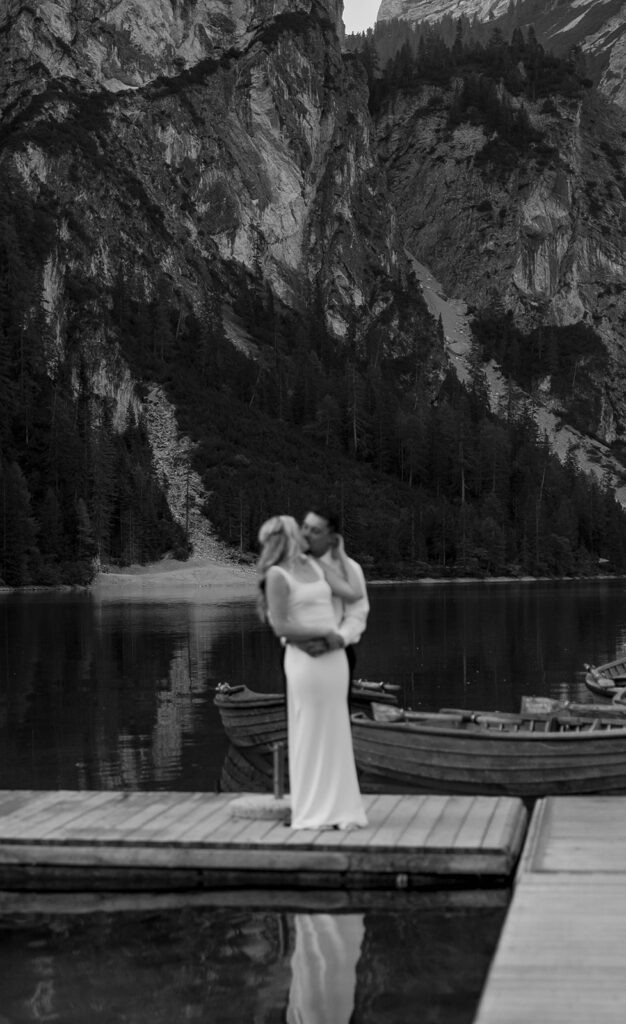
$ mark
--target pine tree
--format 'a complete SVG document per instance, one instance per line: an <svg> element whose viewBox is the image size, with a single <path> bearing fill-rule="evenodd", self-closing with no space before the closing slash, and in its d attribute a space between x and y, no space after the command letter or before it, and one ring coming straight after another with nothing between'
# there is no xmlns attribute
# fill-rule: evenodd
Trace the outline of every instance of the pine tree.
<svg viewBox="0 0 626 1024"><path fill-rule="evenodd" d="M11 438L16 399L16 388L8 337L0 325L0 451L7 452Z"/></svg>
<svg viewBox="0 0 626 1024"><path fill-rule="evenodd" d="M35 552L35 523L32 515L30 494L26 480L18 464L14 463L8 464L0 464L0 576L8 586L22 586L31 582L31 560Z"/></svg>
<svg viewBox="0 0 626 1024"><path fill-rule="evenodd" d="M90 559L95 556L97 549L94 533L86 502L83 497L78 497L76 504L77 538L78 542L78 554L80 558L86 559Z"/></svg>
<svg viewBox="0 0 626 1024"><path fill-rule="evenodd" d="M46 492L38 517L39 527L39 548L46 561L60 561L67 555L64 533L62 512L55 492L50 486Z"/></svg>

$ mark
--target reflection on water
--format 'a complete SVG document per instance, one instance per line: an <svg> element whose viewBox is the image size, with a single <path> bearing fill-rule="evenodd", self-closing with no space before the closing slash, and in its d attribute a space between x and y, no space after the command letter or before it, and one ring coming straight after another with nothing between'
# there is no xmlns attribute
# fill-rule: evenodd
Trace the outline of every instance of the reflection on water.
<svg viewBox="0 0 626 1024"><path fill-rule="evenodd" d="M336 916L323 906L312 912L280 912L275 909L216 910L191 904L174 910L104 912L95 901L92 914L20 917L0 913L0 1018L15 1024L43 1020L74 1024L175 1024L179 1021L259 1022L389 1024L416 1019L425 1024L471 1024L503 918L504 906L462 909L413 903L409 891L391 909L371 903ZM207 791L222 783L225 788L252 788L253 766L230 751L212 700L216 683L225 680L268 692L281 687L277 640L258 621L251 600L214 605L202 592L180 592L162 601L137 599L101 602L86 594L0 595L0 788L111 788ZM400 684L404 703L429 709L445 706L516 708L523 693L584 699L582 663L609 661L626 642L626 604L621 583L395 586L372 588L370 626L359 648L358 675Z"/></svg>
<svg viewBox="0 0 626 1024"><path fill-rule="evenodd" d="M212 705L214 687L221 678L250 677L253 668L272 678L272 645L265 644L264 631L249 604L240 602L224 605L189 601L173 604L124 602L100 604L86 595L45 595L5 595L0 601L0 663L4 669L0 684L0 785L9 788L143 788L213 790L226 743Z"/></svg>
<svg viewBox="0 0 626 1024"><path fill-rule="evenodd" d="M295 946L291 962L291 982L286 1024L349 1024L354 1007L357 965L360 958L365 928L363 914L341 915L300 913L295 915Z"/></svg>
<svg viewBox="0 0 626 1024"><path fill-rule="evenodd" d="M340 914L187 906L168 911L100 912L76 915L0 916L0 1001L2 1020L17 1024L43 1020L74 1024L176 1024L183 1021L271 1024L285 1020L294 1024L388 1024L417 1019L424 1024L470 1024L504 916L504 906L440 907L412 903L407 894L405 912L387 908Z"/></svg>
<svg viewBox="0 0 626 1024"><path fill-rule="evenodd" d="M217 682L241 683L266 692L280 689L279 648L270 631L258 621L252 599L215 604L204 589L182 588L159 601L156 592L149 601L138 597L103 601L90 594L0 594L0 788L100 788L212 790L219 786L228 744L212 701ZM609 661L626 646L626 605L623 581L562 583L397 585L372 587L370 624L358 652L357 675L400 684L404 704L427 709L449 706L517 710L523 693L584 700L583 663Z"/></svg>

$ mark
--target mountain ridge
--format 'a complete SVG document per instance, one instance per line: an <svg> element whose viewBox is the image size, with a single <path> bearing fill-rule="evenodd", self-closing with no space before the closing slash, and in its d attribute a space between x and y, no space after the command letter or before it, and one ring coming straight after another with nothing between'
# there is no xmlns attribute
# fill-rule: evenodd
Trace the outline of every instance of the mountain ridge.
<svg viewBox="0 0 626 1024"><path fill-rule="evenodd" d="M603 98L594 110L575 98L584 85L568 62L545 65L573 95L525 100L519 73L510 92L493 84L487 69L456 70L463 90L429 81L385 80L388 94L377 102L365 61L345 49L338 2L187 4L158 0L140 7L97 0L73 19L73 3L42 3L39 21L26 4L13 2L0 39L3 72L12 89L0 123L0 428L2 473L10 514L0 515L5 578L67 578L73 556L81 579L98 563L134 563L223 541L244 561L254 549L259 521L278 510L300 510L324 497L340 508L352 549L375 574L442 573L596 570L601 555L622 564L620 513L608 488L576 479L573 465L550 460L533 421L512 389L508 416L492 417L477 364L466 389L451 375L442 326L428 311L406 250L432 266L450 296L472 301L488 345L490 303L501 298L503 323L518 346L545 324L554 365L567 362L562 328L598 311L609 342L622 315L623 248L617 229L620 160ZM576 414L607 440L624 437L618 351L610 381L592 380L593 350L576 371ZM594 144L604 192L587 194ZM607 119L606 153L590 130L592 118ZM610 189L614 222L597 212ZM142 19L153 14L157 35L141 34ZM613 267L604 296L594 279ZM557 142L563 141L571 169L561 166ZM567 494L577 525L561 512ZM599 512L592 524L583 510L592 504ZM517 463L526 465L523 497Z"/></svg>

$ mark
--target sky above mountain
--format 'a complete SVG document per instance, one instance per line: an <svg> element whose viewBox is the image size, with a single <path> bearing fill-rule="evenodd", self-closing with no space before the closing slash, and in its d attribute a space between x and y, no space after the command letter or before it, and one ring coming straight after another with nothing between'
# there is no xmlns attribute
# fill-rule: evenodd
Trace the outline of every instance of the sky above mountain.
<svg viewBox="0 0 626 1024"><path fill-rule="evenodd" d="M380 0L344 0L344 24L347 33L363 32L368 28L374 26L380 4Z"/></svg>

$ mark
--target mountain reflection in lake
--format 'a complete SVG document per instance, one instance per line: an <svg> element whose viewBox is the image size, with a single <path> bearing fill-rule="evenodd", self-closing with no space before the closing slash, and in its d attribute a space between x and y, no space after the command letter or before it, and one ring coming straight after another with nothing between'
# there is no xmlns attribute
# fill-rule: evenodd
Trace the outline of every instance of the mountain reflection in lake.
<svg viewBox="0 0 626 1024"><path fill-rule="evenodd" d="M387 1024L417 1019L423 1024L470 1024L504 917L504 905L430 906L428 894L416 905L407 894L405 912L383 908L351 913L301 912L188 906L164 911L101 912L94 900L94 912L84 914L13 916L5 912L0 919L0 954L3 964L0 986L1 1019L17 1024L39 1020L109 1024L171 1024L192 1020L239 1024L243 1022L309 1024Z"/></svg>
<svg viewBox="0 0 626 1024"><path fill-rule="evenodd" d="M99 599L89 594L0 594L0 788L101 788L211 790L217 787L228 748L212 699L216 683L225 680L268 692L280 688L279 651L275 638L257 618L252 599L215 602L202 588L181 588L160 597ZM515 710L523 693L584 700L583 663L611 660L626 645L626 605L623 581L592 582L438 584L371 586L371 621L358 653L357 675L400 684L406 705L430 709L447 706Z"/></svg>

